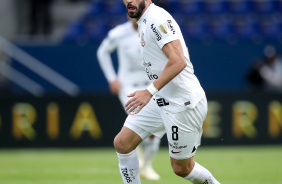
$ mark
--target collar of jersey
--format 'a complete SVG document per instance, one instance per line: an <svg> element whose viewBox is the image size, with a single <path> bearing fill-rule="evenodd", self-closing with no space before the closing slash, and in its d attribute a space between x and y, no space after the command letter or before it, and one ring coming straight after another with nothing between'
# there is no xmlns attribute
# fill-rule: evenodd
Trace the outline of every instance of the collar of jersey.
<svg viewBox="0 0 282 184"><path fill-rule="evenodd" d="M141 17L137 22L138 25L143 22L143 21L147 16L152 6L154 6L154 3L151 3L147 9Z"/></svg>

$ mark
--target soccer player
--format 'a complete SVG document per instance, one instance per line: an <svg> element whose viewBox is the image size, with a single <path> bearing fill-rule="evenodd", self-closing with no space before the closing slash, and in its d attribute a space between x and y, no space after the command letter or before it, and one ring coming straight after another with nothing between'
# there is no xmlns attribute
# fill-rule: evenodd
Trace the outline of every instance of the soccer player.
<svg viewBox="0 0 282 184"><path fill-rule="evenodd" d="M111 93L118 96L124 108L126 102L130 99L126 96L134 91L146 88L150 82L150 81L146 75L144 68L142 65L142 60L140 52L140 43L137 30L138 26L136 20L128 17L130 19L126 23L119 25L110 31L99 47L97 53L98 60L104 74L109 84ZM152 166L153 159L159 149L160 142L160 138L152 135L143 141L138 148L138 152L140 165L140 174L142 178L152 180L159 180L160 176L156 173ZM118 57L118 70L117 75L114 69L113 64L111 57L111 53L115 51L117 49Z"/></svg>
<svg viewBox="0 0 282 184"><path fill-rule="evenodd" d="M138 172L138 158L135 149L141 141L152 134L161 137L166 133L167 135L171 165L175 174L195 184L217 184L219 183L207 169L194 161L193 157L199 145L202 134L202 126L207 113L207 102L205 93L194 73L186 45L179 27L177 23L169 13L163 9L153 4L151 0L123 0L129 16L137 20L139 36L140 36L141 52L144 67L151 82L147 89L135 91L128 96L132 98L126 104L125 110L130 113L125 122L123 127L114 140L114 145L118 156L120 172L124 183L139 184L140 180Z"/></svg>

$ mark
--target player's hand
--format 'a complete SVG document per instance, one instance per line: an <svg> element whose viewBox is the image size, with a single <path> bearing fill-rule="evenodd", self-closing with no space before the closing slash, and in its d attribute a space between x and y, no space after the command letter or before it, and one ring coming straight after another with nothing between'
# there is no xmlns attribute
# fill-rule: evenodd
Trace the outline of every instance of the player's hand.
<svg viewBox="0 0 282 184"><path fill-rule="evenodd" d="M110 90L113 95L118 95L120 90L121 84L119 81L120 80L115 79L117 80L115 80L111 82L109 88L110 86Z"/></svg>
<svg viewBox="0 0 282 184"><path fill-rule="evenodd" d="M147 90L139 90L141 91L137 91L132 93L127 97L133 97L126 103L125 108L126 106L125 110L132 114L132 113L137 114L150 100L152 96L150 92Z"/></svg>

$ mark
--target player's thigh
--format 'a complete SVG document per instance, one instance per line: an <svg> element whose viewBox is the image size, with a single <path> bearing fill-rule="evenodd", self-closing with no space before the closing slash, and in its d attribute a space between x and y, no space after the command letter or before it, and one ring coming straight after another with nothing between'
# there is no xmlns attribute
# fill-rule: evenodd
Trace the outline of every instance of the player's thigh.
<svg viewBox="0 0 282 184"><path fill-rule="evenodd" d="M163 111L162 115L167 135L170 156L175 159L181 160L191 158L196 152L197 147L201 144L202 129L202 125L205 118L207 109L206 106L206 100L202 100L194 109L188 109L184 111L176 113L169 112Z"/></svg>
<svg viewBox="0 0 282 184"><path fill-rule="evenodd" d="M159 107L155 104L155 102L152 98L147 105L138 113L133 115L129 114L124 124L124 126L125 126L137 133L142 139L144 139L152 135L154 135L161 138L164 135L165 131L163 121L158 110Z"/></svg>

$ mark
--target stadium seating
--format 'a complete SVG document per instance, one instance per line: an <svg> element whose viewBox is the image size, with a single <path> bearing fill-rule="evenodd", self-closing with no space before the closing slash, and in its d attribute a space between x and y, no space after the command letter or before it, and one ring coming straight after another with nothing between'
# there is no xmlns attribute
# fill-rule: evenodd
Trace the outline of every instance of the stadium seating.
<svg viewBox="0 0 282 184"><path fill-rule="evenodd" d="M227 10L228 4L229 3L225 0L217 0L213 1L204 1L204 6L203 10L208 14L222 14L227 13L228 9Z"/></svg>
<svg viewBox="0 0 282 184"><path fill-rule="evenodd" d="M203 39L208 37L208 32L207 30L208 26L207 22L203 19L191 18L187 19L186 18L182 25L179 25L183 28L182 30L183 34L188 36L189 39L194 39L203 38Z"/></svg>
<svg viewBox="0 0 282 184"><path fill-rule="evenodd" d="M253 2L253 10L255 13L262 14L270 14L274 12L275 11L275 7L276 1L272 0L256 0L254 1Z"/></svg>
<svg viewBox="0 0 282 184"><path fill-rule="evenodd" d="M280 38L282 33L281 31L282 29L281 22L273 18L267 18L265 17L260 21L259 26L260 31L263 35L264 37L269 38L275 39L278 35Z"/></svg>
<svg viewBox="0 0 282 184"><path fill-rule="evenodd" d="M110 0L106 0L108 1L104 1L104 3L105 9L104 9L106 14L112 17L119 15L124 15L125 13L125 7L123 3L121 2L123 1Z"/></svg>
<svg viewBox="0 0 282 184"><path fill-rule="evenodd" d="M182 0L177 3L177 1L172 3L175 5L173 7L172 5L171 12L172 14L178 12L184 15L195 15L200 14L203 10L203 3L204 2L195 0L189 1Z"/></svg>
<svg viewBox="0 0 282 184"><path fill-rule="evenodd" d="M232 32L232 25L230 21L226 20L222 17L215 17L209 21L209 28L208 30L211 34L213 38L220 39L222 40L227 39L231 36Z"/></svg>
<svg viewBox="0 0 282 184"><path fill-rule="evenodd" d="M89 4L89 8L87 12L86 11L86 16L95 16L103 13L104 9L105 9L104 6L104 2L101 0L91 0Z"/></svg>
<svg viewBox="0 0 282 184"><path fill-rule="evenodd" d="M230 38L230 36L243 40L254 40L257 36L261 39L274 39L281 38L282 23L282 0L188 0L168 0L168 10L178 22L182 30L184 37L196 40L202 40L211 37L215 40L226 40ZM71 23L65 35L65 41L77 40L77 39L82 37L88 40L102 40L106 35L109 30L117 25L126 21L126 14L123 2L116 0L91 0L89 3L89 8L85 15L76 22L75 23Z"/></svg>
<svg viewBox="0 0 282 184"><path fill-rule="evenodd" d="M260 34L258 31L259 26L257 21L255 20L257 19L253 19L250 17L247 18L243 16L237 16L234 20L233 27L233 31L235 35L238 35L236 36L240 38L238 39L252 39L259 35Z"/></svg>
<svg viewBox="0 0 282 184"><path fill-rule="evenodd" d="M229 0L228 3L227 7L229 12L233 14L242 14L242 15L250 13L252 8L252 4L250 0Z"/></svg>

